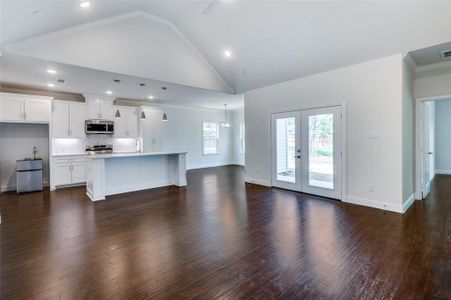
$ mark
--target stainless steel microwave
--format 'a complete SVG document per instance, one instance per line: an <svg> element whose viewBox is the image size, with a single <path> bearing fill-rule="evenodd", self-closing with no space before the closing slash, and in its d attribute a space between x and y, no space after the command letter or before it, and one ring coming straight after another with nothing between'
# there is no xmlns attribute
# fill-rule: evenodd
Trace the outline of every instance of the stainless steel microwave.
<svg viewBox="0 0 451 300"><path fill-rule="evenodd" d="M109 120L103 120L93 119L91 120L86 120L85 123L85 130L86 134L114 134L114 122Z"/></svg>

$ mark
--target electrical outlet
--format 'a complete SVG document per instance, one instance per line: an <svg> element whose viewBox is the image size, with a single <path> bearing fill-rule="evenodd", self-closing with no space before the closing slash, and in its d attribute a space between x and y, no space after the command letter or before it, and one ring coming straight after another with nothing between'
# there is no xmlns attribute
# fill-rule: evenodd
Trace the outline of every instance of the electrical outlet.
<svg viewBox="0 0 451 300"><path fill-rule="evenodd" d="M369 187L369 192L374 192L374 184L370 184Z"/></svg>

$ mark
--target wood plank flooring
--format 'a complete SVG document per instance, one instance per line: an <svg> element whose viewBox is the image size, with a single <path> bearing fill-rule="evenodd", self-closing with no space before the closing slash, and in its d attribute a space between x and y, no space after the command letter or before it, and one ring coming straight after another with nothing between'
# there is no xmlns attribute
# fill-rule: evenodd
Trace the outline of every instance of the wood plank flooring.
<svg viewBox="0 0 451 300"><path fill-rule="evenodd" d="M398 214L303 194L243 183L243 168L234 166L189 171L188 186L184 188L168 187L109 197L107 201L91 203L82 187L17 196L13 193L1 193L1 299L176 299L180 298L211 299L325 299L451 299L451 176L438 176L434 182L429 199L415 202L405 215Z"/></svg>

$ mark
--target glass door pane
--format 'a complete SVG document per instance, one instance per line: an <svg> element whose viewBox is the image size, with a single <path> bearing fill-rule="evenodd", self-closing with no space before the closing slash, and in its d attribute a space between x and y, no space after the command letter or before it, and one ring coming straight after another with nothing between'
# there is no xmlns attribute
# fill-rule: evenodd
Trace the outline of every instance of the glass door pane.
<svg viewBox="0 0 451 300"><path fill-rule="evenodd" d="M302 161L302 191L313 194L337 199L341 199L341 107L329 107L302 111L301 125Z"/></svg>
<svg viewBox="0 0 451 300"><path fill-rule="evenodd" d="M277 180L286 182L295 183L296 181L296 136L296 127L295 123L296 121L295 117L289 117L287 118L282 118L276 119L276 164Z"/></svg>
<svg viewBox="0 0 451 300"><path fill-rule="evenodd" d="M312 115L308 116L308 134L309 152L308 185L318 187L334 190L334 144L333 140L334 128L334 114L319 114L317 115Z"/></svg>

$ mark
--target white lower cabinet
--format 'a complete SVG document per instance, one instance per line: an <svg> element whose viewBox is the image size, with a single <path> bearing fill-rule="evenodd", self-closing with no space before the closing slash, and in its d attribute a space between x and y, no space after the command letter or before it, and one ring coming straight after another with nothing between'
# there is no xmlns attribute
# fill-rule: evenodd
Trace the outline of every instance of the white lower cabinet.
<svg viewBox="0 0 451 300"><path fill-rule="evenodd" d="M81 156L77 157L69 156L67 157L59 157L54 159L53 166L53 172L52 176L53 180L53 187L62 186L76 184L81 184L86 182L86 162L85 157Z"/></svg>

